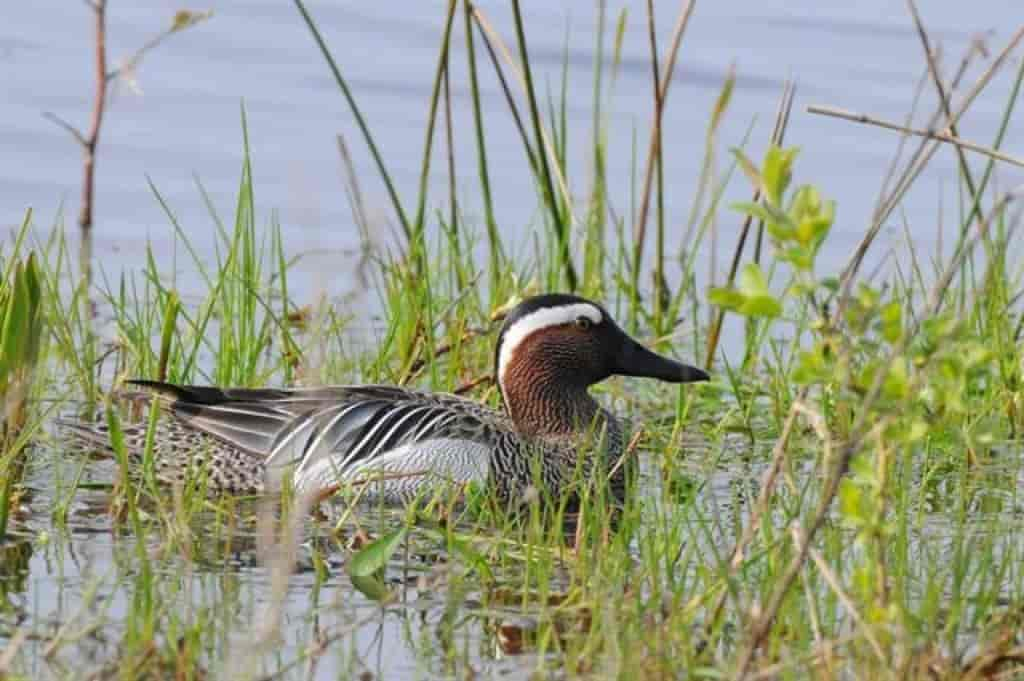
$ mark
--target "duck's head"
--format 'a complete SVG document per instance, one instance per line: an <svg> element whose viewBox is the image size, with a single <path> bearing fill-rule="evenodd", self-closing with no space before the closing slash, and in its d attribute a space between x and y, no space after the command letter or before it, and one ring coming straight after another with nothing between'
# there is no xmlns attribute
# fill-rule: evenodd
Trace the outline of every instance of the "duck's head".
<svg viewBox="0 0 1024 681"><path fill-rule="evenodd" d="M644 347L619 327L602 306L580 297L566 294L546 294L527 299L508 313L499 335L495 352L495 376L506 407L516 419L516 403L528 399L572 400L574 396L585 394L588 387L613 375L648 377L674 383L704 381L710 378L706 372L658 354Z"/></svg>

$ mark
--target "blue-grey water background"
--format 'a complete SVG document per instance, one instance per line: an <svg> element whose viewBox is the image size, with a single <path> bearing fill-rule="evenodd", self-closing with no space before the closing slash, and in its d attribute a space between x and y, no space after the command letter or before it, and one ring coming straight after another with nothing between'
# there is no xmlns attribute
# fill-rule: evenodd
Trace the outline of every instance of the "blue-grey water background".
<svg viewBox="0 0 1024 681"><path fill-rule="evenodd" d="M171 226L148 186L151 179L201 252L213 258L214 228L195 183L198 177L224 216L232 213L242 158L241 105L247 114L260 221L280 220L289 253L302 255L290 289L300 303L323 289L342 294L355 285L352 273L360 238L346 201L335 136L347 136L376 228L385 234L394 226L384 191L347 108L292 3L281 0L211 0L188 9L215 11L210 21L171 39L147 56L133 82L120 84L108 107L99 154L93 255L106 273L139 267L149 242L164 268L182 267ZM808 103L834 105L900 122L906 115L924 68L921 45L901 0L842 3L725 0L699 2L685 38L665 120L670 251L681 237L699 174L708 117L730 67L736 66L737 88L719 139L721 161L754 121L752 156L763 150L785 78L793 77L800 85L786 142L802 147L797 177L814 181L839 202L839 220L824 255L824 267L839 268L866 227L897 136L893 133L805 113ZM37 225L44 229L63 216L72 235L80 193L81 151L66 133L41 115L48 111L87 127L93 89L91 16L83 2L49 0L5 5L0 24L0 223L6 232L33 207ZM443 2L311 2L312 9L372 127L407 204L417 186L428 102L445 9ZM133 549L78 514L74 527L87 540L70 544L36 539L25 582L10 598L42 621L66 617L79 609L81 594L101 574L98 600L116 613L131 606L116 557ZM595 10L590 3L528 2L524 3L531 53L541 87L557 90L564 55L568 54L570 163L583 169L589 161ZM609 171L612 201L627 213L634 132L643 151L651 115L650 68L642 2L629 4L622 69L609 105ZM537 224L535 189L498 85L489 76L483 83L488 146L498 219L502 232L519 243ZM419 601L424 619L419 623L393 612L356 633L357 655L383 678L443 676L441 664L413 643L428 645L444 599L432 604L429 594ZM943 1L920 2L922 13L948 72L976 38L998 51L1022 18L1019 0L984 0L968 5ZM958 195L953 154L944 149L890 221L883 244L899 246L904 219L919 246L935 248L940 220L951 236ZM267 594L265 575L245 551L227 572L184 566L180 578L195 590L195 603L227 605L241 624L257 619ZM165 27L181 4L164 0L128 2L110 2L108 36L111 67ZM460 200L469 219L480 216L461 24L457 22L453 52L454 127L459 149ZM988 144L996 133L1015 63L992 83L960 125L961 135ZM286 616L286 658L301 650L311 610L311 573L294 576ZM341 581L330 580L319 594L324 627L377 609ZM534 663L487 653L488 638L473 627L467 645L489 675L527 676ZM495 26L513 45L512 21L507 3L480 2ZM678 4L658 1L661 47L666 47ZM40 488L28 528L46 534L48 496ZM723 253L733 244L741 220L725 212L719 224ZM1004 146L1011 153L1024 154L1024 131L1016 117ZM325 658L317 672L325 678L337 676L349 659L340 653L337 664ZM443 163L434 165L433 198L442 202L446 179ZM998 180L1005 187L1021 182L1021 172L1003 167ZM749 185L738 175L728 196L746 198ZM573 172L575 192L586 192L585 173ZM621 4L609 5L609 42ZM931 112L936 101L927 87L923 110ZM46 486L49 472L28 482ZM980 59L967 83L989 62Z"/></svg>
<svg viewBox="0 0 1024 681"><path fill-rule="evenodd" d="M340 293L353 286L351 263L360 240L344 193L342 166L334 139L340 132L349 141L376 231L386 236L396 228L386 195L345 103L292 3L276 0L212 0L188 8L215 12L209 21L169 40L146 56L131 83L120 83L107 111L99 153L94 255L110 273L138 266L148 240L168 268L173 264L174 232L147 183L153 181L201 252L213 253L214 228L195 181L202 181L222 215L231 216L242 157L241 105L247 112L260 220L279 217L290 253L303 254L292 289L299 299L323 288ZM792 76L799 88L786 142L802 147L796 179L813 180L840 203L836 233L827 246L824 264L839 268L865 229L898 136L891 132L805 113L807 104L834 105L899 122L906 116L925 65L922 48L903 1L834 2L698 2L684 40L664 122L669 254L675 254L695 194L708 118L730 66L737 70L736 91L719 139L719 169L754 121L750 153L757 159L771 130L783 82ZM9 3L0 32L0 225L15 226L32 206L38 226L47 227L62 213L73 228L80 197L81 152L69 135L41 115L48 111L86 128L93 91L91 15L84 2ZM361 105L410 211L418 181L429 98L444 19L443 2L313 2L309 5ZM592 109L592 75L597 11L592 3L524 3L531 54L541 91L558 92L563 59L567 56L569 152L574 194L587 192ZM612 204L620 216L630 212L630 171L635 138L642 159L651 117L651 74L643 3L608 6L608 55L620 9L628 9L622 67L610 101L608 169ZM483 81L488 147L499 227L510 240L529 234L538 224L536 193L516 132L495 78ZM1017 0L984 0L967 7L955 2L921 2L921 11L947 73L953 71L972 41L981 39L994 51L1008 40L1020 15ZM882 247L901 241L904 218L919 247L934 245L940 220L950 232L958 203L954 154L943 150L890 221ZM461 207L470 222L482 224L461 18L454 29L452 89ZM179 2L111 2L107 24L112 68L169 24ZM959 126L961 135L987 145L995 135L1014 70L1012 63L989 87ZM478 3L513 50L514 28L508 3ZM447 185L443 139L439 131L432 185L435 205L442 205ZM665 51L680 4L659 1L660 47ZM741 220L726 210L718 224L723 252L733 244ZM1004 147L1012 153L1024 147L1024 130L1014 121ZM750 195L746 179L737 175L727 195L735 200ZM1016 184L1024 174L1002 166L1000 182ZM936 101L929 85L921 109L930 115ZM968 85L989 60L977 58Z"/></svg>

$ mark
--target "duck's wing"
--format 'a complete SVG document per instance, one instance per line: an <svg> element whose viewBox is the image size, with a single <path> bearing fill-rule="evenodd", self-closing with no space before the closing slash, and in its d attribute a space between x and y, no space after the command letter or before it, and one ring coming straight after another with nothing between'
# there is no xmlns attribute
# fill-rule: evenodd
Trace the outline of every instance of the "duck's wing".
<svg viewBox="0 0 1024 681"><path fill-rule="evenodd" d="M273 444L280 433L288 428L291 423L307 412L320 410L343 401L352 388L346 386L288 389L260 389L220 388L204 386L179 385L155 381L134 380L131 384L150 389L166 400L173 415L187 425L221 440L248 454L261 459L269 455Z"/></svg>
<svg viewBox="0 0 1024 681"><path fill-rule="evenodd" d="M471 401L454 396L418 392L390 386L340 386L287 390L259 389L226 389L139 382L173 400L170 404L173 415L187 424L263 459L271 486L277 485L289 469L298 490L327 489L343 482L364 479L381 472L400 476L437 475L461 482L487 479L492 445L508 427L503 415Z"/></svg>
<svg viewBox="0 0 1024 681"><path fill-rule="evenodd" d="M455 397L405 391L376 386L361 386L352 390L342 403L302 414L277 436L266 463L271 485L275 485L288 470L292 471L294 484L299 490L326 489L341 483L364 482L383 476L399 481L389 487L414 488L419 483L414 479L443 478L453 482L486 481L490 468L490 456L495 442L506 427L500 415L473 402Z"/></svg>

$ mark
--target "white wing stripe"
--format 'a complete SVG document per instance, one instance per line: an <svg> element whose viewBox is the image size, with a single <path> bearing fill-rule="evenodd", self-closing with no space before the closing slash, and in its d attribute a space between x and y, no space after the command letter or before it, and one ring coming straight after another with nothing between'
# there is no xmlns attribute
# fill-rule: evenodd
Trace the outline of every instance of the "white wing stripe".
<svg viewBox="0 0 1024 681"><path fill-rule="evenodd" d="M226 415L237 414L249 417L264 418L278 420L284 422L290 421L293 417L288 414L275 409L269 409L264 407L254 408L245 408L237 406L214 405L216 406L204 406L202 410Z"/></svg>
<svg viewBox="0 0 1024 681"><path fill-rule="evenodd" d="M296 476L299 472L303 471L310 461L315 458L317 452L324 443L324 439L337 423L347 416L351 411L362 407L366 407L366 402L355 402L343 409L321 429L314 439L305 446L302 457L302 462L296 470Z"/></svg>
<svg viewBox="0 0 1024 681"><path fill-rule="evenodd" d="M294 462L296 457L291 457L290 461L282 462L276 461L299 434L304 432L311 428L317 413L312 411L303 414L295 418L286 433L283 434L280 441L274 444L266 460L266 465L270 467L283 465L287 465Z"/></svg>
<svg viewBox="0 0 1024 681"><path fill-rule="evenodd" d="M351 462L359 459L362 450L373 438L376 433L383 428L390 419L397 413L400 413L398 408L388 410L378 421L374 426L365 433L358 443L355 444L344 457L338 468L343 471L349 466ZM430 408L429 407L415 407L409 411L409 416Z"/></svg>
<svg viewBox="0 0 1024 681"><path fill-rule="evenodd" d="M413 410L400 418L380 440L374 450L365 458L370 461L380 454L382 449L391 441L396 432L400 432L400 430L407 421L417 416L417 410Z"/></svg>
<svg viewBox="0 0 1024 681"><path fill-rule="evenodd" d="M423 439L429 433L436 433L449 423L455 419L454 415L449 413L441 412L434 417L423 422L411 438L412 441L417 441Z"/></svg>

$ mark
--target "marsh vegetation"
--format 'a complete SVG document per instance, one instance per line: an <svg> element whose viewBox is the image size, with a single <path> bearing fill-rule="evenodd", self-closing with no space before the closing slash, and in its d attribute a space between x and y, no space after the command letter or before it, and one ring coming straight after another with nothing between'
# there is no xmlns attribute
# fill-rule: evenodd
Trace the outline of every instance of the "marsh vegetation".
<svg viewBox="0 0 1024 681"><path fill-rule="evenodd" d="M472 2L449 2L427 109L419 192L401 196L347 77L341 47L327 44L301 0L295 4L358 126L358 137L338 140L353 218L366 244L358 277L373 312L354 320L331 297L296 299L288 283L295 257L271 211L260 206L243 106L239 125L244 157L232 212L210 205L207 225L181 224L157 185L151 186L181 253L206 295L183 300L175 272L162 271L153 252L135 269L110 273L81 262L62 225L40 225L31 212L0 254L0 385L4 402L0 563L0 672L7 678L726 678L1011 678L1024 670L1024 502L1021 264L1019 159L1000 150L1015 120L1024 68L1018 31L983 62L975 51L944 71L922 26L922 89L938 92L934 111L916 111L918 93L909 92L907 122L853 116L894 140L880 195L862 197L877 207L843 269L825 268L818 258L844 208L830 200L830 178L802 176L799 150L786 146L794 86L783 89L770 136L752 132L730 149L718 138L736 83L730 74L691 145L704 159L684 223L671 225L664 198L681 185L664 177L662 131L693 4L684 3L664 45L650 15L597 16L591 130L567 126L566 69L560 87L539 82L530 65L529 21L514 0L514 24L499 31ZM122 421L155 420L123 383L129 377L236 386L385 383L456 392L495 405L493 332L506 310L530 293L568 289L602 302L629 331L660 351L707 366L713 382L676 388L618 380L601 384L597 395L633 425L629 449L639 468L624 510L613 518L602 495L584 496L574 532L565 533L560 510L506 519L476 502L388 510L342 499L331 514L306 514L291 499L208 498L201 481L170 489L132 471L116 434ZM479 78L497 75L536 189L537 211L528 242L504 238L497 222ZM608 117L627 22L639 23L650 36L652 124L642 133L614 129ZM901 201L936 153L957 157L955 211L930 218L901 214ZM101 419L112 427L115 457L98 460L72 448L52 424L56 415ZM978 93L1006 72L1002 124L968 143L957 128ZM390 211L385 226L371 220L363 178L349 160L353 145L369 148ZM611 187L605 171L610 135L633 134L634 184ZM473 128L451 126L451 82L465 72ZM876 237L893 224L907 235L904 246L881 258ZM739 240L727 254L717 230L725 219L742 222ZM190 235L213 226L217 247L213 257L196 249ZM924 229L947 235L935 253L915 245ZM475 167L478 183L457 187L455 165ZM749 186L749 202L723 200L728 185ZM456 157L454 135L473 138L473 154ZM586 145L588 164L572 166L569 145ZM449 177L447 195L429 194L436 174ZM463 209L466 193L479 197L480 214Z"/></svg>

